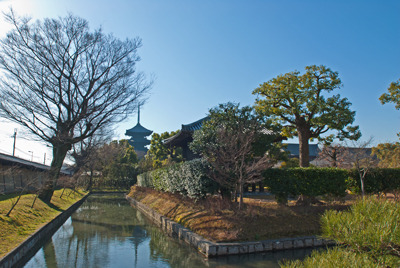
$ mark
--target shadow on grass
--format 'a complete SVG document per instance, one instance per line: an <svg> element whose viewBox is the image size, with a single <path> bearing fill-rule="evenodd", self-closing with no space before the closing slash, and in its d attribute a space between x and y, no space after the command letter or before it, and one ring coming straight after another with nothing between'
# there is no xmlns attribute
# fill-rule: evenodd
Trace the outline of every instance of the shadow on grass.
<svg viewBox="0 0 400 268"><path fill-rule="evenodd" d="M0 194L0 201L4 201L10 199L18 197L19 193L12 193L10 194Z"/></svg>
<svg viewBox="0 0 400 268"><path fill-rule="evenodd" d="M46 203L49 207L57 211L62 212L65 210L63 209L62 209L59 207L51 203Z"/></svg>

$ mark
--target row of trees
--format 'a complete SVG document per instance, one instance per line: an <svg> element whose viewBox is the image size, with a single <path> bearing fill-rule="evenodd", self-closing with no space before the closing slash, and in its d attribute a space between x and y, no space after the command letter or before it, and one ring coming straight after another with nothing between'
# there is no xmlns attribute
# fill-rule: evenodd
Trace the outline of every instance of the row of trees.
<svg viewBox="0 0 400 268"><path fill-rule="evenodd" d="M74 149L71 154L75 163L74 167L75 169L74 181L81 186L84 186L89 192L93 187L102 188L127 188L136 183L136 178L140 171L141 170L138 157L133 148L128 142L127 140L122 140L103 143L96 146L81 145L80 150Z"/></svg>
<svg viewBox="0 0 400 268"><path fill-rule="evenodd" d="M146 81L143 74L136 71L136 64L140 59L136 52L141 45L139 38L122 41L111 35L104 34L101 29L90 31L87 20L72 15L56 19L46 19L33 23L27 18L17 17L12 10L4 16L14 28L1 40L0 61L1 74L0 85L0 116L21 125L39 139L53 147L53 160L51 164L50 175L39 195L42 200L49 202L56 185L64 159L69 151L74 147L75 158L78 166L91 164L84 157L99 141L95 136L100 136L114 124L121 121L136 111L137 106L144 102L151 83ZM334 90L339 89L342 83L337 73L324 66L306 66L304 75L297 71L278 76L261 85L252 92L257 96L254 113L248 106L241 109L230 104L219 109L228 109L232 118L223 118L222 112L210 110L210 114L217 112L221 118L210 121L202 131L207 135L212 132L215 137L214 144L224 143L223 137L241 145L244 158L235 160L235 165L240 162L248 164L257 170L256 166L267 163L265 153L271 145L270 141L264 141L265 146L255 146L259 139L266 139L258 132L269 129L286 137L298 136L300 147L300 167L307 167L309 163L308 143L310 139L329 140L336 138L357 140L361 135L358 126L353 126L355 112L350 109L351 103L345 98L330 94ZM169 161L181 161L180 150L168 151L158 145L159 141L152 145L149 155L152 160L143 164L146 168L164 166ZM394 102L399 109L399 81L390 85L388 94L381 95L381 103ZM213 151L216 147L203 145L195 149L210 161L217 161L216 155L229 152ZM162 140L174 133L165 133L158 136L154 134L154 139ZM241 169L243 176L254 177L252 172ZM245 133L246 139L233 135ZM321 136L332 131L336 133L325 137ZM217 126L218 130L207 131Z"/></svg>

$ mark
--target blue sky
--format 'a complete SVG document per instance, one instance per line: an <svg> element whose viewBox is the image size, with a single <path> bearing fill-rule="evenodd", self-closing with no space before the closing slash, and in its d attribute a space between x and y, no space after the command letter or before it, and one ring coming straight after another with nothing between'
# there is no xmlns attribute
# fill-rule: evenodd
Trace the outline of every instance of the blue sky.
<svg viewBox="0 0 400 268"><path fill-rule="evenodd" d="M391 82L400 79L400 1L388 1L295 0L291 1L281 0L209 0L197 1L183 0L165 1L157 0L115 0L111 1L47 0L2 0L0 4L0 11L6 11L11 4L19 15L29 15L34 19L63 16L70 12L88 20L92 29L102 26L104 32L111 33L122 39L139 36L144 44L138 51L142 59L137 66L138 70L156 78L149 99L141 111L141 124L156 132L178 130L182 124L190 123L205 116L209 108L230 101L246 105L253 105L255 97L251 92L260 84L280 74L296 70L303 72L305 65L323 64L338 72L344 86L336 92L349 99L356 114L355 124L359 125L365 140L374 136L374 143L397 141L396 133L400 131L400 111L395 110L393 105L381 105L378 99ZM13 125L1 123L0 152L11 152ZM21 151L28 151L28 147L35 152L35 162L43 158L43 147L39 148L37 143L22 147L25 141L19 141ZM137 117L133 116L128 121L119 125L116 130L116 137L124 138L125 130L135 125ZM0 37L4 36L9 28L2 18L0 24ZM20 156L29 158L30 154L22 152Z"/></svg>

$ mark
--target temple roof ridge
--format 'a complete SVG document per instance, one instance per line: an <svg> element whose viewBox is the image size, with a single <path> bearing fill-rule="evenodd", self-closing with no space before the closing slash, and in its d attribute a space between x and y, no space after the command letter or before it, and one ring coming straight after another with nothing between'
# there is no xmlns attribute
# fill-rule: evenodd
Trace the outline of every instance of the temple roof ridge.
<svg viewBox="0 0 400 268"><path fill-rule="evenodd" d="M209 116L207 116L194 122L189 124L182 124L181 129L181 131L192 131L199 130L202 126L203 122L209 119Z"/></svg>

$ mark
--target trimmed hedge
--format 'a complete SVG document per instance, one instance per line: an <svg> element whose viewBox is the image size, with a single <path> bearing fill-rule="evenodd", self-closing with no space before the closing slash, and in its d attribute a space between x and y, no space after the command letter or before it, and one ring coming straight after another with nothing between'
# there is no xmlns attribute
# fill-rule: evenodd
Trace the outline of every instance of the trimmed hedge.
<svg viewBox="0 0 400 268"><path fill-rule="evenodd" d="M302 195L313 197L324 195L336 197L344 197L347 189L360 194L360 179L357 171L333 168L321 168L311 167L309 168L267 169L263 175L264 177L263 184L268 187L270 192L276 196L276 200L280 203L286 203L289 196L294 196ZM148 172L138 175L137 180L138 186L153 188L157 190L180 194L197 199L203 197L208 194L213 194L220 188L218 184L207 176L210 167L206 161L201 159L195 159L195 160L184 162ZM370 170L365 179L365 187L366 193L373 194L391 192L396 190L400 191L400 168L393 169L389 168L376 168Z"/></svg>
<svg viewBox="0 0 400 268"><path fill-rule="evenodd" d="M349 174L348 170L332 168L291 168L289 169L269 169L264 172L264 183L269 189L271 193L275 194L276 198L279 203L286 203L289 196L306 195L304 196L314 197L322 195L330 195L338 197L346 195L347 184L346 184Z"/></svg>
<svg viewBox="0 0 400 268"><path fill-rule="evenodd" d="M391 192L396 190L400 190L400 168L375 168L369 170L364 180L365 192L369 194L375 194ZM357 170L353 170L349 172L349 177L347 182L349 190L356 193L361 193L360 178Z"/></svg>
<svg viewBox="0 0 400 268"><path fill-rule="evenodd" d="M138 175L138 185L142 187L149 187L157 190L174 193L178 193L196 199L203 197L209 193L213 193L218 189L218 185L206 175L210 167L206 161L201 159L196 159L194 160L180 163L170 166L151 171Z"/></svg>

